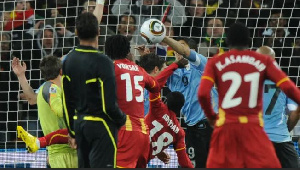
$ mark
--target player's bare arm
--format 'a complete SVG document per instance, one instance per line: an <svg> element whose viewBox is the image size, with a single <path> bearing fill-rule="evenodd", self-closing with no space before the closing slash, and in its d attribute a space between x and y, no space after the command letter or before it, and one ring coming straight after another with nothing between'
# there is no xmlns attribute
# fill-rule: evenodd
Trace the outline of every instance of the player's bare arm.
<svg viewBox="0 0 300 170"><path fill-rule="evenodd" d="M16 75L17 76L24 93L25 97L28 101L30 105L33 105L37 103L37 94L35 93L34 92L32 88L29 84L27 79L25 75L26 68L26 63L23 61L22 63L18 58L14 57L12 61L12 67L13 71Z"/></svg>
<svg viewBox="0 0 300 170"><path fill-rule="evenodd" d="M93 13L97 18L98 22L99 25L102 19L103 13L104 4L105 0L96 0L96 5L95 9Z"/></svg>
<svg viewBox="0 0 300 170"><path fill-rule="evenodd" d="M296 110L291 112L290 114L287 122L288 128L289 131L293 130L293 129L300 119L300 106L298 106Z"/></svg>
<svg viewBox="0 0 300 170"><path fill-rule="evenodd" d="M184 45L177 41L172 38L168 37L165 37L162 42L166 43L167 44L171 47L178 53L182 55L186 58L190 55L190 48L186 45Z"/></svg>

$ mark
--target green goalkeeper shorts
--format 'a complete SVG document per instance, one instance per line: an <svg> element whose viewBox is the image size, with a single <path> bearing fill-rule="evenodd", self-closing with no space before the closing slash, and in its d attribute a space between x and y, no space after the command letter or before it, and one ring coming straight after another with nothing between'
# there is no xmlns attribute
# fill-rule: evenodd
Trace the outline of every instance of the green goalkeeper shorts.
<svg viewBox="0 0 300 170"><path fill-rule="evenodd" d="M49 163L52 169L53 168L78 168L78 159L76 150L73 151L75 152L59 153L54 153L49 155Z"/></svg>

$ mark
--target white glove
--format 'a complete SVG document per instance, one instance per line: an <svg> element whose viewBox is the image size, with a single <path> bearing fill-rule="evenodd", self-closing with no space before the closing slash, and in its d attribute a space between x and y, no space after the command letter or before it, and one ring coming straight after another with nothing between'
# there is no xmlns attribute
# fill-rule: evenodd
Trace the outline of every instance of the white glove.
<svg viewBox="0 0 300 170"><path fill-rule="evenodd" d="M96 0L96 3L99 4L100 4L104 5L105 1L106 0Z"/></svg>

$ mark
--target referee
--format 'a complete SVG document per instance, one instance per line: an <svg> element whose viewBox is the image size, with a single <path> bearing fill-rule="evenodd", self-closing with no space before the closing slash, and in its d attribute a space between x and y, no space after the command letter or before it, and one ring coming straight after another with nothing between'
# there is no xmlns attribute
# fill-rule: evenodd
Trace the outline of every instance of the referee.
<svg viewBox="0 0 300 170"><path fill-rule="evenodd" d="M125 124L126 116L119 108L116 101L116 88L113 62L106 56L99 53L97 49L98 45L98 36L99 32L97 19L95 15L87 12L79 16L76 21L76 32L80 41L80 45L68 54L63 60L63 75L62 79L63 97L63 101L66 121L69 131L70 136L75 138L77 145L78 158L79 168L103 168L107 167L116 168L116 149L118 128Z"/></svg>

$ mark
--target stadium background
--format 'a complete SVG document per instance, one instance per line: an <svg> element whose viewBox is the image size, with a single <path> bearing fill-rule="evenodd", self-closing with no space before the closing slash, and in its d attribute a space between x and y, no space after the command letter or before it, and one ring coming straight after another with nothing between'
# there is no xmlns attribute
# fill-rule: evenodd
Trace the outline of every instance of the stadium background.
<svg viewBox="0 0 300 170"><path fill-rule="evenodd" d="M122 0L121 5L119 0L106 0L104 14L100 27L99 48L103 52L103 44L108 36L116 34L127 34L127 29L131 39L132 47L143 44L138 34L139 27L145 19L150 18L163 19L164 13L168 15L166 23L170 36L175 37L181 36L194 39L197 43L195 47L198 52L208 57L228 49L225 40L226 36L223 32L230 24L237 21L245 23L251 29L252 43L251 50L263 45L271 46L276 51L276 59L280 66L299 87L300 83L300 32L299 28L300 12L300 2L296 0L284 0L280 1L266 0L198 0L197 8L194 0L152 0L158 4L140 6L141 0ZM10 61L14 55L27 63L27 70L26 75L32 87L36 90L43 81L38 68L41 58L51 53L60 57L65 54L78 43L74 33L75 20L78 15L86 10L93 10L91 0L88 6L86 0L25 0L29 3L22 4L23 0L0 0L0 66L1 70L0 75L0 167L46 167L46 150L42 149L36 153L32 154L26 153L24 143L16 140L16 126L21 125L33 135L42 136L37 115L37 109L35 105L29 105L24 99L20 98L22 91L16 77L12 72ZM148 45L150 49L168 61L174 60L173 50L161 45ZM177 157L171 146L167 151L171 156L170 165L165 165L157 160L153 160L149 163L149 167L178 167ZM298 143L300 132L299 122L292 133L295 146L299 150ZM130 20L130 25L123 21L121 16L125 11L125 16L135 17ZM208 21L212 18L219 18L221 23L211 25ZM44 28L51 29L50 33L43 32ZM138 52L131 48L132 52L138 57ZM183 117L179 117L181 123L184 128ZM8 23L13 19L12 25ZM150 0L144 0L146 4ZM27 9L23 8L27 5Z"/></svg>

